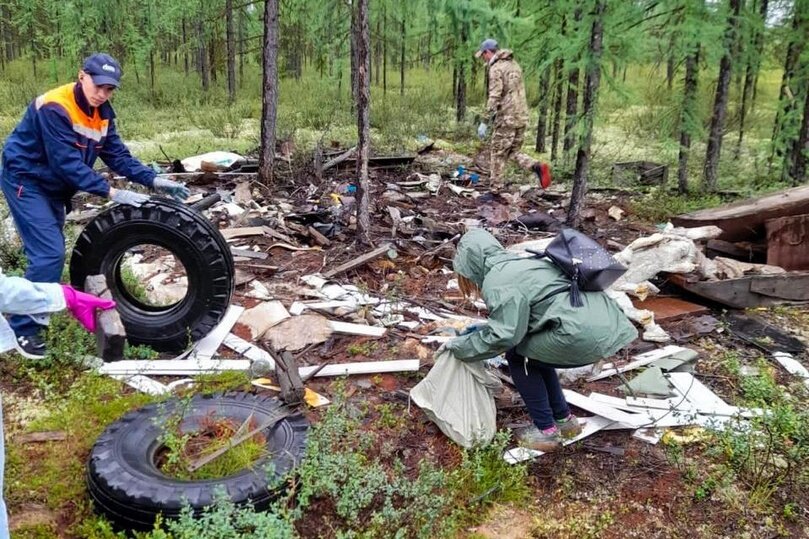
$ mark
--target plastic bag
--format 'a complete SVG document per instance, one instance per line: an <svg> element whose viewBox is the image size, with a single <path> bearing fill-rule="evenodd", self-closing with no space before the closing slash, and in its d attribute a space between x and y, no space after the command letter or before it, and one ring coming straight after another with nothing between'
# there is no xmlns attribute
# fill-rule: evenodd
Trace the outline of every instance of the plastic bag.
<svg viewBox="0 0 809 539"><path fill-rule="evenodd" d="M456 443L466 448L481 444L485 445L492 440L496 432L496 412L494 395L501 387L501 381L485 368L484 362L467 363L457 359L451 351L445 350L436 355L434 365L425 378L410 391L411 398L441 430L446 435Z"/></svg>

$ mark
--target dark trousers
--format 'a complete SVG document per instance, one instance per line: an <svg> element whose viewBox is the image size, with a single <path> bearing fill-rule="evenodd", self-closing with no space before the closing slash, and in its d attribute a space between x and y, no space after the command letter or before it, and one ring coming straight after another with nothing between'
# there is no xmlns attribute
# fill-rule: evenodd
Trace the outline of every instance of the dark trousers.
<svg viewBox="0 0 809 539"><path fill-rule="evenodd" d="M21 182L7 173L0 173L0 183L29 263L24 277L33 282L58 283L61 278L65 261L65 241L63 231L65 220L65 201L53 199L42 192L35 183L28 181ZM31 336L45 328L29 316L23 315L9 316L9 324L17 336Z"/></svg>
<svg viewBox="0 0 809 539"><path fill-rule="evenodd" d="M561 387L555 368L545 365L538 361L526 358L518 354L515 350L511 349L505 355L512 379L525 404L531 418L538 429L546 429L554 426L554 420L561 420L566 418L570 412Z"/></svg>

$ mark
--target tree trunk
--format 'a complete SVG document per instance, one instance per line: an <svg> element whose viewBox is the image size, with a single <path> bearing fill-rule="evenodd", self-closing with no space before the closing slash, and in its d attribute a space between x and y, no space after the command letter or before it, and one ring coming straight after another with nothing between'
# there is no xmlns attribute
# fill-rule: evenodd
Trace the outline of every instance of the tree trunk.
<svg viewBox="0 0 809 539"><path fill-rule="evenodd" d="M794 102L794 93L791 84L796 74L796 68L804 45L798 37L801 25L801 13L796 9L791 27L791 33L787 51L779 94L777 111L773 127L772 144L772 149L769 159L769 166L771 167L775 155L782 156L788 146L784 137L784 124L789 122Z"/></svg>
<svg viewBox="0 0 809 539"><path fill-rule="evenodd" d="M697 121L696 115L697 79L699 56L699 45L696 45L696 49L687 55L685 63L685 75L682 108L680 119L680 143L678 165L678 189L681 194L688 193L688 162L691 143L691 134Z"/></svg>
<svg viewBox="0 0 809 539"><path fill-rule="evenodd" d="M266 185L270 184L274 178L274 160L278 95L278 42L279 38L278 17L278 0L266 0L264 12L263 67L262 117L261 124L261 144L259 162L259 181Z"/></svg>
<svg viewBox="0 0 809 539"><path fill-rule="evenodd" d="M587 181L593 126L595 117L600 81L603 29L603 23L606 0L596 0L589 47L589 55L586 72L583 101L584 130L577 149L576 162L573 178L573 188L566 223L570 226L575 227L579 225L581 211L584 205L587 188Z"/></svg>
<svg viewBox="0 0 809 539"><path fill-rule="evenodd" d="M149 57L150 79L150 91L152 99L154 99L155 83L155 67L154 54L154 50L152 47L149 52Z"/></svg>
<svg viewBox="0 0 809 539"><path fill-rule="evenodd" d="M740 118L739 133L735 155L739 158L744 135L746 117L748 112L753 110L752 105L748 105L751 95L754 95L754 84L757 79L760 67L763 42L763 31L767 16L768 6L768 0L760 0L759 11L759 18L755 22L756 25L753 31L753 49L747 63L742 94L740 109Z"/></svg>
<svg viewBox="0 0 809 539"><path fill-rule="evenodd" d="M575 143L575 127L577 119L579 75L579 70L576 64L580 54L576 54L570 67L568 73L566 107L566 116L564 134L563 151L566 163L570 151L573 147ZM582 15L581 5L577 5L574 11L572 30L573 35L579 31Z"/></svg>
<svg viewBox="0 0 809 539"><path fill-rule="evenodd" d="M200 15L200 19L197 21L198 47L198 63L203 91L207 93L210 85L208 59L202 18Z"/></svg>
<svg viewBox="0 0 809 539"><path fill-rule="evenodd" d="M382 35L383 33L382 54L382 60L383 64L382 68L383 88L383 94L386 94L387 88L387 34L386 25L387 21L386 14L386 8L383 4L383 28Z"/></svg>
<svg viewBox="0 0 809 539"><path fill-rule="evenodd" d="M245 23L246 25L244 7L239 7L238 30L238 40L239 44L238 48L239 60L239 74L238 85L240 89L243 88L244 80L244 68L245 46Z"/></svg>
<svg viewBox="0 0 809 539"><path fill-rule="evenodd" d="M358 66L357 45L357 33L352 30L356 27L357 21L355 20L357 16L357 10L352 0L352 2L349 7L351 11L350 16L350 24L351 30L349 38L350 46L351 87L352 91L352 95L351 108L352 112L356 110L355 108L358 101L358 77L357 70Z"/></svg>
<svg viewBox="0 0 809 539"><path fill-rule="evenodd" d="M457 86L456 97L456 122L461 122L465 119L466 101L466 84L465 65L463 61L461 61L458 66Z"/></svg>
<svg viewBox="0 0 809 539"><path fill-rule="evenodd" d="M711 122L704 167L704 180L706 189L711 192L716 189L719 159L721 154L721 145L728 99L730 81L732 73L732 60L731 56L740 15L740 0L730 0L730 12L728 16L728 23L725 34L723 55L720 61L720 66Z"/></svg>
<svg viewBox="0 0 809 539"><path fill-rule="evenodd" d="M182 19L182 46L183 50L184 70L185 76L187 80L190 72L189 67L188 45L187 34L187 24L184 16Z"/></svg>
<svg viewBox="0 0 809 539"><path fill-rule="evenodd" d="M217 81L216 42L216 37L211 37L208 47L209 57L209 64L210 76L211 82L215 84Z"/></svg>
<svg viewBox="0 0 809 539"><path fill-rule="evenodd" d="M675 74L675 59L674 55L675 41L673 34L670 40L670 46L669 51L667 57L666 72L667 88L670 92L673 88L673 82Z"/></svg>
<svg viewBox="0 0 809 539"><path fill-rule="evenodd" d="M234 103L236 96L235 46L233 12L233 0L226 0L226 32L227 66L227 77L228 99L230 104Z"/></svg>
<svg viewBox="0 0 809 539"><path fill-rule="evenodd" d="M401 44L400 57L400 95L404 95L405 75L405 63L406 41L406 20L404 11L403 9L400 31ZM404 9L404 2L402 6Z"/></svg>
<svg viewBox="0 0 809 539"><path fill-rule="evenodd" d="M806 93L802 120L798 137L795 142L792 152L792 157L790 169L790 175L792 180L792 184L796 186L803 182L806 178L806 163L809 156L809 89L805 90Z"/></svg>
<svg viewBox="0 0 809 539"><path fill-rule="evenodd" d="M369 210L370 206L370 187L368 165L370 149L370 52L369 48L370 34L368 16L368 0L358 0L356 9L355 28L351 31L356 34L358 67L357 71L358 81L357 121L358 137L358 154L356 174L359 179L357 213L357 243L366 245L371 243L370 232L371 227Z"/></svg>
<svg viewBox="0 0 809 539"><path fill-rule="evenodd" d="M558 58L555 63L554 74L554 95L553 116L551 150L551 161L554 162L557 160L557 152L560 135L560 128L562 112L563 76L564 66L564 62L562 58Z"/></svg>
<svg viewBox="0 0 809 539"><path fill-rule="evenodd" d="M535 144L535 151L544 153L546 150L546 141L547 121L550 93L550 74L551 70L548 66L542 73L539 80L539 105L537 127L537 132Z"/></svg>

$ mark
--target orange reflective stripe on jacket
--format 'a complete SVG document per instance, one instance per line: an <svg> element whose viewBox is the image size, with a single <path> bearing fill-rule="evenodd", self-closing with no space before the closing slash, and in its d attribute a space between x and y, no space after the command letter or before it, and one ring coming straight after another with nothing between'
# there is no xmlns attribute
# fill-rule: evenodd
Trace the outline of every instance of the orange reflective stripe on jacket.
<svg viewBox="0 0 809 539"><path fill-rule="evenodd" d="M74 89L75 83L70 83L49 91L37 98L35 104L37 111L43 106L51 103L60 105L66 112L72 124L73 130L81 135L97 142L107 135L109 120L101 118L97 107L93 111L93 116L88 116L78 105L75 100L74 93Z"/></svg>

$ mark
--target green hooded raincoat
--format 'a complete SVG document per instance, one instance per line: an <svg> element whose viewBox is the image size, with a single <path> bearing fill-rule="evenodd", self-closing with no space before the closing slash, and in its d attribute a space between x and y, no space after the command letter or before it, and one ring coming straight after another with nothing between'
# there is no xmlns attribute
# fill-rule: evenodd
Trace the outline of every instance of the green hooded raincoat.
<svg viewBox="0 0 809 539"><path fill-rule="evenodd" d="M577 367L593 363L616 352L637 338L637 331L615 302L602 292L582 292L583 307L571 307L569 293L561 293L544 300L550 293L570 283L569 279L548 259L522 258L508 251L489 233L481 229L473 229L462 237L454 261L454 270L477 284L489 311L488 325L478 331L454 339L447 344L457 358L466 361L477 361L497 356L514 347L521 356L559 367Z"/></svg>

